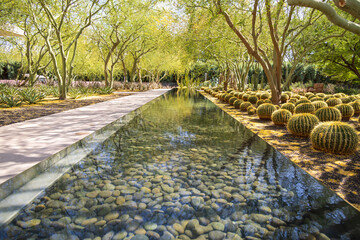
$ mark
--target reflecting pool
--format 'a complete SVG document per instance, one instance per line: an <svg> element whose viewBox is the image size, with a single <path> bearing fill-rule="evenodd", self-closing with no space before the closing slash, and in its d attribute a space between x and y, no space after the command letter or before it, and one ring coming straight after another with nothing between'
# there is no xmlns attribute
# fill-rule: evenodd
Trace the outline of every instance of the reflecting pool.
<svg viewBox="0 0 360 240"><path fill-rule="evenodd" d="M208 239L212 240L233 239L360 239L360 214L340 198L275 150L269 145L212 103L196 92L172 91L157 100L105 141L90 154L29 205L10 223L0 230L0 239L133 239L137 240L158 239Z"/></svg>

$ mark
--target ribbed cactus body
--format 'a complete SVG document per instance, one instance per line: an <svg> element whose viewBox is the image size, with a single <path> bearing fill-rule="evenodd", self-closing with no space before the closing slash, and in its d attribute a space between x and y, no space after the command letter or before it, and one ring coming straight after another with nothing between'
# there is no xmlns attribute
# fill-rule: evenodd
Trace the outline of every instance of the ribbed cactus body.
<svg viewBox="0 0 360 240"><path fill-rule="evenodd" d="M248 115L254 115L256 112L256 108L252 106L249 106L247 110Z"/></svg>
<svg viewBox="0 0 360 240"><path fill-rule="evenodd" d="M270 94L268 93L264 93L259 97L264 100L266 99L269 99L270 98Z"/></svg>
<svg viewBox="0 0 360 240"><path fill-rule="evenodd" d="M357 133L355 129L349 125L345 123L341 122L324 122L326 123L321 123L314 128L311 133L310 137L312 145L315 149L332 153L337 154L349 154L353 153L356 149L359 141Z"/></svg>
<svg viewBox="0 0 360 240"><path fill-rule="evenodd" d="M263 103L265 104L260 105L257 110L257 113L260 119L271 119L272 112L273 113L276 109L276 108L273 104L267 103Z"/></svg>
<svg viewBox="0 0 360 240"><path fill-rule="evenodd" d="M304 103L311 103L310 100L306 99L302 99L298 100L295 104L295 106L297 106Z"/></svg>
<svg viewBox="0 0 360 240"><path fill-rule="evenodd" d="M229 100L229 104L232 106L235 101L239 99L236 97L231 97Z"/></svg>
<svg viewBox="0 0 360 240"><path fill-rule="evenodd" d="M290 118L291 118L292 114L289 110L284 109L280 109L275 111L274 111L271 116L271 119L275 125L286 125Z"/></svg>
<svg viewBox="0 0 360 240"><path fill-rule="evenodd" d="M330 99L326 100L326 104L327 103L329 107L335 106L339 104L342 104L342 102L340 98L328 98Z"/></svg>
<svg viewBox="0 0 360 240"><path fill-rule="evenodd" d="M343 104L344 102L344 104L352 102L351 98L347 97L342 97L340 98L342 102Z"/></svg>
<svg viewBox="0 0 360 240"><path fill-rule="evenodd" d="M258 102L258 97L255 95L251 95L248 99L249 102L253 104L256 104L257 100Z"/></svg>
<svg viewBox="0 0 360 240"><path fill-rule="evenodd" d="M247 99L251 96L250 95L246 93L242 95L242 100L247 101L249 100Z"/></svg>
<svg viewBox="0 0 360 240"><path fill-rule="evenodd" d="M324 107L319 109L315 112L315 116L322 122L329 121L340 121L342 117L341 113L337 108L333 107Z"/></svg>
<svg viewBox="0 0 360 240"><path fill-rule="evenodd" d="M244 103L242 102L244 101L239 99L235 101L233 105L236 109L239 109L241 104Z"/></svg>
<svg viewBox="0 0 360 240"><path fill-rule="evenodd" d="M350 104L353 108L354 110L354 114L360 114L360 103L355 101L355 102L350 103Z"/></svg>
<svg viewBox="0 0 360 240"><path fill-rule="evenodd" d="M253 105L249 102L243 102L242 104L241 102L240 109L242 111L247 111L247 109L250 105L251 106Z"/></svg>
<svg viewBox="0 0 360 240"><path fill-rule="evenodd" d="M230 94L228 94L224 97L224 101L228 103L229 103L229 100L234 96Z"/></svg>
<svg viewBox="0 0 360 240"><path fill-rule="evenodd" d="M266 102L262 99L259 99L256 103L257 106L260 106L262 104Z"/></svg>
<svg viewBox="0 0 360 240"><path fill-rule="evenodd" d="M289 95L288 95L284 93L282 94L281 95L281 99L280 97L281 103L286 103L289 99L290 98Z"/></svg>
<svg viewBox="0 0 360 240"><path fill-rule="evenodd" d="M317 96L313 97L309 99L311 102L320 101L324 101L324 99L320 97L315 97Z"/></svg>
<svg viewBox="0 0 360 240"><path fill-rule="evenodd" d="M300 104L296 106L294 111L296 114L301 113L313 113L315 112L315 108L313 104L311 103L303 103L301 104Z"/></svg>
<svg viewBox="0 0 360 240"><path fill-rule="evenodd" d="M327 103L323 101L316 101L312 102L312 103L315 108L315 111L319 109L324 107L328 107Z"/></svg>
<svg viewBox="0 0 360 240"><path fill-rule="evenodd" d="M284 104L281 106L281 109L285 109L291 112L292 113L293 113L295 109L295 105L292 103L289 102Z"/></svg>
<svg viewBox="0 0 360 240"><path fill-rule="evenodd" d="M315 116L313 114L307 113L302 113L300 114L296 114L292 116L289 120L287 124L287 128L289 132L293 135L302 137L306 137L309 136L313 128L319 123L319 119Z"/></svg>
<svg viewBox="0 0 360 240"><path fill-rule="evenodd" d="M348 104L340 104L336 106L335 107L340 111L342 116L342 120L347 121L354 115L354 110L352 106Z"/></svg>

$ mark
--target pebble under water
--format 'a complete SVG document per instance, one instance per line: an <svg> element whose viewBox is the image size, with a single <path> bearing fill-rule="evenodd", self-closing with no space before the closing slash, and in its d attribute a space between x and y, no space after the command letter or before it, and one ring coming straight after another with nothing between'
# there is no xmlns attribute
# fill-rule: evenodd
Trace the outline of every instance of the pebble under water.
<svg viewBox="0 0 360 240"><path fill-rule="evenodd" d="M140 240L157 239L168 240L177 238L182 239L208 239L212 240L231 239L322 239L356 239L360 233L360 216L358 212L333 193L277 152L269 145L206 99L196 93L172 91L153 103L130 122L109 138L78 164L30 204L9 224L0 230L0 239L95 239L110 240L127 239Z"/></svg>

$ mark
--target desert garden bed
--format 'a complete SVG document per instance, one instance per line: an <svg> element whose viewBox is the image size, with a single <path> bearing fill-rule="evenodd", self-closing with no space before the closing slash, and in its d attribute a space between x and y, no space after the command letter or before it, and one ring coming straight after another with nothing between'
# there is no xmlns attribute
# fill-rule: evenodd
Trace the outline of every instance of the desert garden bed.
<svg viewBox="0 0 360 240"><path fill-rule="evenodd" d="M359 148L350 155L337 155L315 150L312 146L309 138L296 137L290 134L285 126L280 126L274 125L272 121L260 120L256 114L250 115L245 111L241 111L233 106L205 92L200 92L206 97L259 136L265 140L283 154L314 177L334 191L340 196L359 210L360 210L360 153ZM347 123L359 131L359 127L358 118L353 116Z"/></svg>

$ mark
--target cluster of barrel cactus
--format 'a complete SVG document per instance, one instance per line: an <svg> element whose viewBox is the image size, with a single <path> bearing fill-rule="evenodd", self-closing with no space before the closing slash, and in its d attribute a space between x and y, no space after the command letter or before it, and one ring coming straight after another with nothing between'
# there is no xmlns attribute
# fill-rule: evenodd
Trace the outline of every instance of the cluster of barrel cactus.
<svg viewBox="0 0 360 240"><path fill-rule="evenodd" d="M257 113L258 119L267 120L271 120L275 125L286 126L288 130L292 135L302 137L310 137L313 148L319 150L331 153L340 154L348 154L356 151L358 144L358 135L355 129L343 121L349 121L352 117L360 114L360 95L352 96L348 96L342 93L330 95L322 93L312 93L298 94L290 92L283 92L281 95L281 106L273 105L271 99L271 95L269 91L241 91L229 90L225 92L218 88L207 88L205 91L221 100L250 115Z"/></svg>

